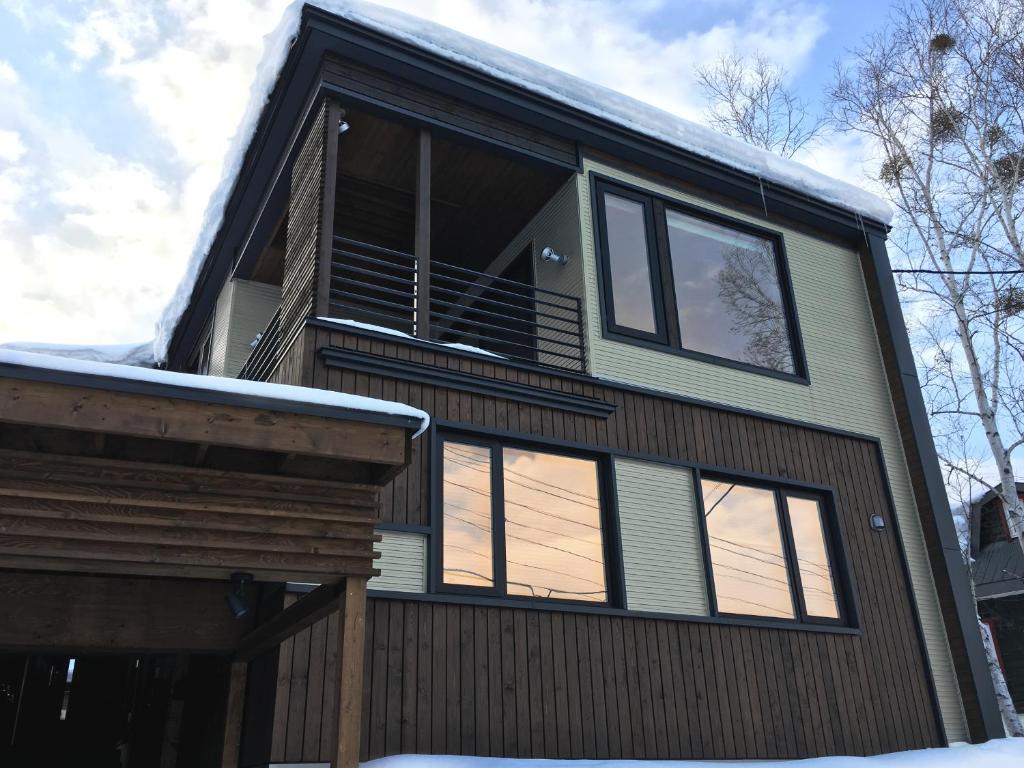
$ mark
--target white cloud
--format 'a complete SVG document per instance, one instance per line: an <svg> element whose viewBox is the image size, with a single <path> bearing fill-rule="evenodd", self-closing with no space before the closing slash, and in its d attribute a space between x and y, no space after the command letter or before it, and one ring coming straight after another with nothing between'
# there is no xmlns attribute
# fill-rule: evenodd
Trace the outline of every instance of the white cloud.
<svg viewBox="0 0 1024 768"><path fill-rule="evenodd" d="M184 268L209 198L219 178L225 154L246 105L265 35L277 24L287 0L171 0L167 2L96 0L70 11L36 3L23 17L26 27L42 25L62 42L52 51L38 51L40 57L70 58L87 88L94 76L107 80L95 91L123 96L144 119L153 135L152 147L166 147L172 154L161 164L121 156L37 102L12 66L0 60L0 86L19 93L0 117L0 129L20 137L6 148L0 132L0 156L15 164L0 176L0 254L14 263L0 289L0 340L119 342L146 336ZM432 20L631 95L691 119L700 119L703 106L694 86L693 66L729 50L759 49L794 72L804 67L826 27L821 5L757 1L744 8L742 17L673 38L648 32L645 22L676 7L659 0L524 0L496 3L485 0L385 0L383 4ZM813 159L825 170L850 166L856 148L820 149ZM114 112L116 107L97 100L92 109Z"/></svg>
<svg viewBox="0 0 1024 768"><path fill-rule="evenodd" d="M0 162L12 164L17 162L24 154L26 149L19 133L12 130L0 130Z"/></svg>

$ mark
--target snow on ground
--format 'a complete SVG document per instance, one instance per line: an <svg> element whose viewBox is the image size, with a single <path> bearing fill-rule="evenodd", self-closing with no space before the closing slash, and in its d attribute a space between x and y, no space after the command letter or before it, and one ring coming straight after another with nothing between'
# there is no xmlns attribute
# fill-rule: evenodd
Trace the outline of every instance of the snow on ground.
<svg viewBox="0 0 1024 768"><path fill-rule="evenodd" d="M994 740L983 744L955 746L947 749L932 749L895 753L870 757L833 757L786 761L641 761L619 760L543 760L440 756L405 755L383 758L362 764L363 768L721 768L756 765L760 768L1020 768L1024 765L1024 738Z"/></svg>
<svg viewBox="0 0 1024 768"><path fill-rule="evenodd" d="M370 331L408 339L414 339L410 334L390 328L348 319L317 317L319 321L347 327ZM473 346L460 343L445 343L421 339L415 339L421 342L496 358L506 359L501 355Z"/></svg>
<svg viewBox="0 0 1024 768"><path fill-rule="evenodd" d="M828 202L852 213L888 224L892 218L892 207L876 196L851 184L831 178L809 167L755 147L612 90L581 79L429 21L358 0L315 0L311 3L334 14L516 86L567 105L597 119L607 121L779 185ZM291 3L277 28L264 39L264 53L250 91L250 100L225 158L221 178L207 208L204 221L182 279L158 322L154 353L158 362L164 362L172 335L188 301L223 217L224 209L262 111L299 29L303 0Z"/></svg>
<svg viewBox="0 0 1024 768"><path fill-rule="evenodd" d="M0 349L8 349L31 353L108 363L153 368L155 364L153 353L153 340L134 344L100 345L76 345L30 342L15 342L0 344Z"/></svg>
<svg viewBox="0 0 1024 768"><path fill-rule="evenodd" d="M421 434L429 425L428 413L406 404L314 388L174 372L155 369L39 354L0 347L0 365L12 366L152 383L178 388L226 393L291 403L301 403L367 412L413 417L419 420L421 425L416 435Z"/></svg>

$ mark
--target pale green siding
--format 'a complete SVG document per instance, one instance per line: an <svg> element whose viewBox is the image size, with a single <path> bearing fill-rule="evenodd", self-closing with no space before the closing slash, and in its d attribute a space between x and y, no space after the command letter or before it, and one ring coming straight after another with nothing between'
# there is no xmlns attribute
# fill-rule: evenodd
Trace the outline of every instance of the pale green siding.
<svg viewBox="0 0 1024 768"><path fill-rule="evenodd" d="M258 334L263 331L281 302L281 287L257 282L231 278L225 284L218 299L215 312L210 368L209 373L216 376L236 377L252 351L252 343Z"/></svg>
<svg viewBox="0 0 1024 768"><path fill-rule="evenodd" d="M417 593L426 592L426 579L427 557L426 536L418 533L398 531L383 531L381 541L374 548L382 554L375 564L381 571L381 575L368 580L369 589Z"/></svg>
<svg viewBox="0 0 1024 768"><path fill-rule="evenodd" d="M697 615L708 615L708 606L692 470L650 462L616 459L614 463L625 580L627 607L632 610Z"/></svg>
<svg viewBox="0 0 1024 768"><path fill-rule="evenodd" d="M855 252L796 230L783 231L811 384L806 385L681 357L602 338L590 189L582 178L578 188L591 372L596 376L798 420L875 436L881 441L941 708L949 741L965 740L967 731L953 666L885 374L859 259ZM585 160L584 172L595 172L715 211L763 225L762 221L591 160Z"/></svg>

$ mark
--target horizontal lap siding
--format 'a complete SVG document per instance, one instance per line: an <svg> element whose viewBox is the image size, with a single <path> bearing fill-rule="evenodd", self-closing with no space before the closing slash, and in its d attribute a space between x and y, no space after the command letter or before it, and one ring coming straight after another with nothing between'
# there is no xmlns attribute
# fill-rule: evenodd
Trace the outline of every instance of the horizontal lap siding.
<svg viewBox="0 0 1024 768"><path fill-rule="evenodd" d="M703 561L691 470L648 462L616 459L614 463L619 521L622 543L627 604L631 610L700 615L706 615L708 610Z"/></svg>
<svg viewBox="0 0 1024 768"><path fill-rule="evenodd" d="M381 575L372 578L368 583L368 589L409 592L426 592L426 584L427 542L425 534L391 531L381 532L382 540L376 545L376 549L381 555L375 566L381 570Z"/></svg>
<svg viewBox="0 0 1024 768"><path fill-rule="evenodd" d="M894 531L873 532L868 524L871 513L891 514L877 446L870 442L503 366L498 363L310 326L305 333L310 347L350 348L603 399L619 406L606 420L484 396L316 366L313 381L349 393L405 399L442 419L728 467L834 486L841 533L849 554L864 634L857 636L523 609L487 608L385 599L370 599L363 728L364 758L410 751L527 756L732 758L872 753L942 744ZM427 440L417 439L412 468L386 489L386 521L427 524Z"/></svg>

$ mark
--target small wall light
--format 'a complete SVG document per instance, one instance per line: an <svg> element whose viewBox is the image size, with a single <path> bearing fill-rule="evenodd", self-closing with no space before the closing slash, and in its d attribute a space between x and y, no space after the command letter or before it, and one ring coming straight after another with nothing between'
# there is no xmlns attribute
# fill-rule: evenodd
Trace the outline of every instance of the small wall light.
<svg viewBox="0 0 1024 768"><path fill-rule="evenodd" d="M557 253L552 247L548 246L541 251L541 257L543 261L549 262L561 265L565 265L568 261L568 257L566 255Z"/></svg>
<svg viewBox="0 0 1024 768"><path fill-rule="evenodd" d="M236 619L242 618L248 614L251 608L249 598L247 594L247 585L253 582L253 574L236 572L231 575L231 583L232 589L226 598L229 607Z"/></svg>
<svg viewBox="0 0 1024 768"><path fill-rule="evenodd" d="M350 126L343 118L339 123L338 130L339 134L343 134L349 130Z"/></svg>
<svg viewBox="0 0 1024 768"><path fill-rule="evenodd" d="M881 514L872 514L870 518L870 525L872 530L879 531L884 530L886 526L884 518Z"/></svg>

